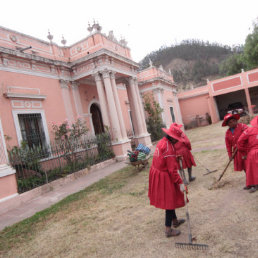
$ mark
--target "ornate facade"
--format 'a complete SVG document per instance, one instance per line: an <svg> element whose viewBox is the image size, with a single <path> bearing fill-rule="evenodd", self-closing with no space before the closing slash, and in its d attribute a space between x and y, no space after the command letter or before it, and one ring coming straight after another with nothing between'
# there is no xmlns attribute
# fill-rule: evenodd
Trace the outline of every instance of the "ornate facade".
<svg viewBox="0 0 258 258"><path fill-rule="evenodd" d="M1 134L0 145L2 149L0 163L2 167L7 165L6 145L12 146L19 145L29 131L38 130L42 136L40 140L48 145L53 137L51 133L53 123L60 124L66 120L72 124L78 118L83 119L92 134L102 133L106 125L109 129L112 137L112 147L118 161L126 158L127 150L131 148L131 139L137 144L142 143L150 147L151 143L150 136L147 130L141 93L148 91L153 92L164 111L163 118L167 127L172 120L166 107L167 103L174 109L176 119L181 122L175 95L176 89L171 75L152 66L148 79L141 78L146 71L138 74L138 64L131 59L130 50L127 46L127 42L123 39L118 42L111 31L108 36L101 32L101 27L95 23L88 28L90 35L78 42L70 46L65 46L66 41L63 37L61 42L64 46L60 46L53 42L53 37L49 32L48 36L49 42L44 41L0 26L0 85L1 89L0 100L1 110L0 108ZM8 168L9 174L0 172L0 190L2 187L3 178L13 175L14 171ZM27 117L33 117L31 124L25 123ZM169 91L169 100L159 96L167 95L165 91ZM8 135L9 140L7 144L3 135ZM0 199L7 196L0 193ZM16 193L7 193L11 195Z"/></svg>

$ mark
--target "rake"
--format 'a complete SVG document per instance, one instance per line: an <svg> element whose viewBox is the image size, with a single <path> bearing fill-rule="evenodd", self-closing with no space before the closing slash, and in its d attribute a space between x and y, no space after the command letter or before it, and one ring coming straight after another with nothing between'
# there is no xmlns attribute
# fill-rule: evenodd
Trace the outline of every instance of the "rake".
<svg viewBox="0 0 258 258"><path fill-rule="evenodd" d="M195 159L202 167L206 169L207 173L203 174L204 175L208 175L209 174L217 171L217 168L216 170L212 170L212 171L207 168L195 157Z"/></svg>
<svg viewBox="0 0 258 258"><path fill-rule="evenodd" d="M185 190L184 195L184 196L186 207L186 215L188 227L188 243L175 243L175 247L183 249L196 250L206 250L208 249L208 245L204 244L197 244L193 243L193 240L191 232L190 223L190 216L188 210L187 199L187 195Z"/></svg>
<svg viewBox="0 0 258 258"><path fill-rule="evenodd" d="M232 160L234 160L234 158L238 150L237 149L236 147L232 155L232 159L229 160L225 168L221 174L220 175L217 181L216 181L210 186L209 190L211 190L217 188L218 188L219 185L218 184L221 179L227 170Z"/></svg>
<svg viewBox="0 0 258 258"><path fill-rule="evenodd" d="M188 185L188 183L186 179L182 164L182 159L180 156L179 160L179 164L180 170L179 168L180 175L185 185Z"/></svg>
<svg viewBox="0 0 258 258"><path fill-rule="evenodd" d="M184 197L186 208L186 214L188 229L188 243L175 243L175 247L178 248L192 250L206 250L208 249L208 245L204 244L194 244L191 232L190 221L190 216L188 211L187 196L186 191L184 191ZM184 171L182 168L182 162L180 162L182 160L179 160L180 165L180 173L183 173L183 178L185 178Z"/></svg>

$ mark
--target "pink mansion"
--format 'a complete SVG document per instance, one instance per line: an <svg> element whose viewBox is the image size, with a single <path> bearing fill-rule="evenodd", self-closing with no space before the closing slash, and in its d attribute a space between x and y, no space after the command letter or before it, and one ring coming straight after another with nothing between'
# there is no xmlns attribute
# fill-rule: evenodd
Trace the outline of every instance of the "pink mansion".
<svg viewBox="0 0 258 258"><path fill-rule="evenodd" d="M112 31L107 35L103 34L99 25L95 24L88 27L89 35L80 41L70 46L65 46L66 42L63 38L61 47L53 42L53 36L49 33L47 42L0 26L0 183L0 202L17 195L15 172L8 164L7 147L19 146L22 140L29 140L29 135L36 132L37 138L32 141L48 145L54 137L52 133L52 123L60 124L66 121L73 123L79 118L85 121L91 135L103 133L106 125L110 130L112 141L112 148L117 160L124 160L131 147L132 140L136 145L142 143L148 146L152 145L146 124L146 116L143 106L143 96L150 93L163 109L162 116L163 122L168 128L173 121L190 127L193 123L198 126L207 125L207 114L213 124L220 121L226 113L230 106L243 105L249 114L257 113L258 101L258 68L231 76L212 81L207 81L207 85L177 94L177 88L171 74L164 71L162 67L158 68L154 67L151 62L148 68L138 72L139 65L132 60L129 49L125 40L118 41L114 36ZM7 142L5 135L9 138Z"/></svg>
<svg viewBox="0 0 258 258"><path fill-rule="evenodd" d="M1 89L0 102L0 200L16 194L15 185L15 171L8 165L7 147L18 146L22 140L28 140L32 130L37 131L38 139L42 144L49 144L52 138L52 123L60 124L66 120L71 124L79 118L84 120L91 134L98 134L104 131L105 125L110 129L112 140L112 148L117 160L122 160L126 157L127 151L131 149L131 139L137 144L142 143L151 147L150 135L147 131L142 95L150 92L163 109L162 118L167 127L173 122L182 123L178 99L176 93L176 86L170 73L165 72L162 68L150 67L138 73L138 64L132 60L129 49L125 40L118 41L111 31L108 36L101 32L101 27L97 24L88 27L89 36L70 46L65 46L66 40L62 40L63 47L53 42L53 36L49 33L48 38L49 42L44 41L0 26L0 85ZM4 135L8 135L10 141L6 142Z"/></svg>

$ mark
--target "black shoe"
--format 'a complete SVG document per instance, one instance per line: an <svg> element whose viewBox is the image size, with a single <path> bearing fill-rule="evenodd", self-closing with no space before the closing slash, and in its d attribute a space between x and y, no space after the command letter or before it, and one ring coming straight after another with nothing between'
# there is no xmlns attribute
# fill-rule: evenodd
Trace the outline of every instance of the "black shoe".
<svg viewBox="0 0 258 258"><path fill-rule="evenodd" d="M254 186L250 188L252 189L249 190L249 193L253 193L257 191L258 190L258 186Z"/></svg>
<svg viewBox="0 0 258 258"><path fill-rule="evenodd" d="M165 233L166 237L170 238L168 237L174 237L180 235L181 232L179 230L171 229L170 231L166 231Z"/></svg>
<svg viewBox="0 0 258 258"><path fill-rule="evenodd" d="M197 178L192 176L193 177L189 178L190 183L191 182L195 180Z"/></svg>
<svg viewBox="0 0 258 258"><path fill-rule="evenodd" d="M185 219L180 219L173 221L173 225L172 223L173 227L177 228L178 227L185 222Z"/></svg>

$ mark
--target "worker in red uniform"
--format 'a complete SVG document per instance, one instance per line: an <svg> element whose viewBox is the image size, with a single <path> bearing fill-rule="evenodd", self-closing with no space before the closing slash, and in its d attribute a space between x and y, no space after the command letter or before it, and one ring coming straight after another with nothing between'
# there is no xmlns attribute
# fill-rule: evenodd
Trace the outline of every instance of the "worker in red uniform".
<svg viewBox="0 0 258 258"><path fill-rule="evenodd" d="M183 141L178 141L175 145L176 151L178 155L182 156L182 168L185 169L187 168L188 171L189 181L190 182L195 180L195 177L192 176L192 166L196 166L193 155L192 156L191 150L192 150L190 141L184 132L182 132ZM182 126L181 124L173 123L173 125L178 127L179 128L183 127Z"/></svg>
<svg viewBox="0 0 258 258"><path fill-rule="evenodd" d="M185 206L184 195L185 187L181 178L178 172L177 156L175 146L176 142L183 140L182 135L182 131L178 128L172 125L169 129L162 128L166 135L158 143L155 150L152 163L149 174L149 187L148 194L150 201L150 205L166 210L165 215L165 226L166 228L165 233L167 237L176 236L180 234L179 230L172 229L171 226L177 227L186 221L183 219L177 219L175 209Z"/></svg>
<svg viewBox="0 0 258 258"><path fill-rule="evenodd" d="M258 116L257 116L249 123L253 126L244 131L240 137L237 143L237 146L240 152L244 155L247 153L246 166L246 186L247 188L251 188L250 191L251 193L256 191L257 189L258 191Z"/></svg>
<svg viewBox="0 0 258 258"><path fill-rule="evenodd" d="M238 123L239 118L241 117L237 114L227 114L224 118L224 120L222 124L222 126L228 126L229 128L226 132L225 137L225 141L228 154L230 160L232 160L232 156L234 152L237 147L237 142L242 133L248 128L248 126L242 123ZM243 153L237 151L234 157L234 170L236 171L240 171L245 170L245 161L243 158ZM244 189L249 189L245 187L244 187Z"/></svg>

